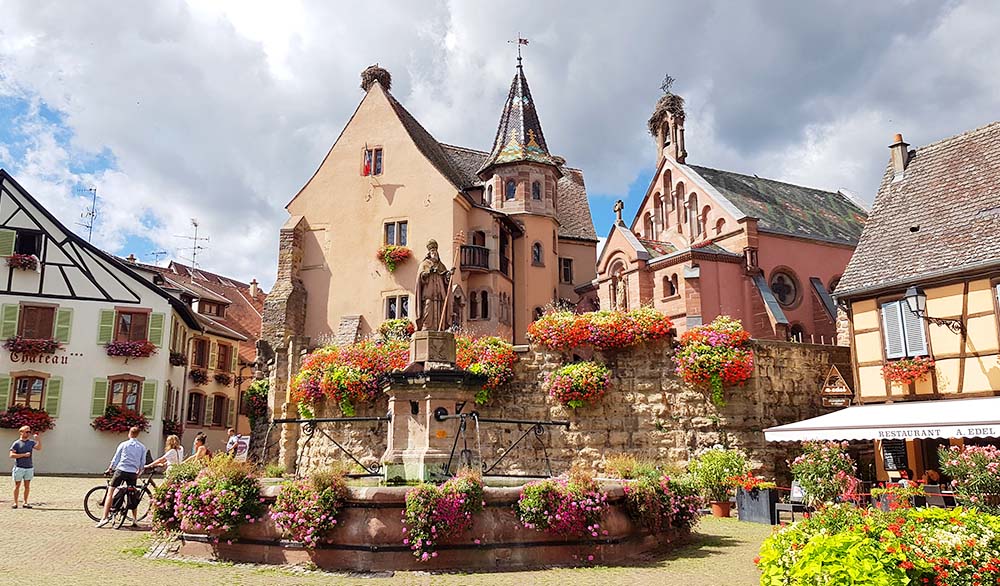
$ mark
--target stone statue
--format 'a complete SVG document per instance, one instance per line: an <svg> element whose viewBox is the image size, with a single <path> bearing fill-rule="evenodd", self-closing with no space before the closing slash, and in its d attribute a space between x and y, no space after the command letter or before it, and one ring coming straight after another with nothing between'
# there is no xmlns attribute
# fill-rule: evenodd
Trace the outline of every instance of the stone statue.
<svg viewBox="0 0 1000 586"><path fill-rule="evenodd" d="M615 203L613 207L613 211L615 212L616 216L616 222L620 224L623 223L622 213L624 208L623 201L619 199Z"/></svg>
<svg viewBox="0 0 1000 586"><path fill-rule="evenodd" d="M416 329L424 331L440 331L442 314L445 310L450 280L453 270L448 270L440 259L437 242L432 239L427 242L427 254L420 264L417 271L418 275L415 288L416 296Z"/></svg>

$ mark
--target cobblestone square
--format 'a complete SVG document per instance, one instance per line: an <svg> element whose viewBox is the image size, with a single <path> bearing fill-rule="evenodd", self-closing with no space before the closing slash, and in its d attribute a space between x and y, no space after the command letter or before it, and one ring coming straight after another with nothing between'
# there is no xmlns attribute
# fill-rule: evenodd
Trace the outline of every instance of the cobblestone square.
<svg viewBox="0 0 1000 586"><path fill-rule="evenodd" d="M0 559L0 573L24 584L53 584L94 585L142 584L146 586L190 584L235 586L281 584L390 585L552 585L597 586L655 584L675 584L687 586L750 586L758 583L760 577L752 562L761 541L770 533L770 527L729 520L705 518L698 527L694 543L662 560L650 561L647 565L624 567L564 568L492 574L434 574L414 572L364 576L311 572L290 568L151 559L143 557L152 542L147 526L140 530L95 529L83 510L82 497L89 488L104 481L98 478L40 476L32 483L32 509L11 509L10 479L0 501L0 545L6 553Z"/></svg>

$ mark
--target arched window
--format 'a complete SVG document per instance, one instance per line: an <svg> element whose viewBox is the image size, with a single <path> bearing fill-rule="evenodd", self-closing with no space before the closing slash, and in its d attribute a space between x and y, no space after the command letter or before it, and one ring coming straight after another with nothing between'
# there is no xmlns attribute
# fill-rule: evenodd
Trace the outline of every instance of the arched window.
<svg viewBox="0 0 1000 586"><path fill-rule="evenodd" d="M721 235L725 228L725 223L726 223L724 218L719 218L716 223L715 230L716 235Z"/></svg>
<svg viewBox="0 0 1000 586"><path fill-rule="evenodd" d="M797 323L791 326L790 333L790 340L801 343L804 342L805 334L804 327L800 324Z"/></svg>
<svg viewBox="0 0 1000 586"><path fill-rule="evenodd" d="M531 254L532 264L537 265L543 265L543 252L542 245L536 241L532 246Z"/></svg>
<svg viewBox="0 0 1000 586"><path fill-rule="evenodd" d="M534 181L531 186L532 198L534 200L541 200L541 183L537 181Z"/></svg>
<svg viewBox="0 0 1000 586"><path fill-rule="evenodd" d="M669 276L664 276L662 279L663 297L672 297L676 294L676 290L674 284Z"/></svg>
<svg viewBox="0 0 1000 586"><path fill-rule="evenodd" d="M487 186L485 194L485 199L484 203L488 206L491 206L493 202L493 188L492 184Z"/></svg>
<svg viewBox="0 0 1000 586"><path fill-rule="evenodd" d="M474 320L479 318L479 294L476 291L470 292L469 303L469 319Z"/></svg>
<svg viewBox="0 0 1000 586"><path fill-rule="evenodd" d="M828 287L828 291L830 292L834 292L839 283L841 276L839 275L830 280Z"/></svg>
<svg viewBox="0 0 1000 586"><path fill-rule="evenodd" d="M481 318L485 320L489 318L489 296L487 291L483 291L480 293L481 297L480 309L481 311Z"/></svg>
<svg viewBox="0 0 1000 586"><path fill-rule="evenodd" d="M654 203L654 226L656 232L663 226L663 210L659 193L655 193L653 197Z"/></svg>
<svg viewBox="0 0 1000 586"><path fill-rule="evenodd" d="M699 216L699 234L704 233L707 237L708 224L708 220L711 209L710 205L705 205L702 209Z"/></svg>
<svg viewBox="0 0 1000 586"><path fill-rule="evenodd" d="M693 240L700 232L699 228L698 203L697 193L691 193L689 197L688 204L685 209L686 211L686 219L688 220L689 228L689 235Z"/></svg>
<svg viewBox="0 0 1000 586"><path fill-rule="evenodd" d="M510 200L515 199L516 195L516 183L513 179L506 181L505 199Z"/></svg>
<svg viewBox="0 0 1000 586"><path fill-rule="evenodd" d="M644 223L643 234L646 239L653 239L653 221L652 216L648 211L644 216Z"/></svg>
<svg viewBox="0 0 1000 586"><path fill-rule="evenodd" d="M477 230L472 232L472 245L477 246L486 246L486 238L485 231Z"/></svg>
<svg viewBox="0 0 1000 586"><path fill-rule="evenodd" d="M669 169L664 171L662 178L662 189L663 197L666 201L667 210L672 211L674 208L672 194L673 185L672 180L672 174Z"/></svg>
<svg viewBox="0 0 1000 586"><path fill-rule="evenodd" d="M684 204L685 190L685 186L683 182L678 182L674 194L674 207L676 211L676 219L678 231L681 231L683 223L687 221L686 212L686 207Z"/></svg>
<svg viewBox="0 0 1000 586"><path fill-rule="evenodd" d="M674 292L674 296L679 294L679 281L678 276L676 273L671 276L671 282L672 288Z"/></svg>
<svg viewBox="0 0 1000 586"><path fill-rule="evenodd" d="M193 391L189 392L186 417L186 422L190 424L201 425L205 404L205 395L200 392Z"/></svg>

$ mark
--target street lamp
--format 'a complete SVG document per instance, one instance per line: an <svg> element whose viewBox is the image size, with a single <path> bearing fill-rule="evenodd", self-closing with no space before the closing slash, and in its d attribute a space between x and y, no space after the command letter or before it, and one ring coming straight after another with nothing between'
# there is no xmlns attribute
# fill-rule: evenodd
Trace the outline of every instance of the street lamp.
<svg viewBox="0 0 1000 586"><path fill-rule="evenodd" d="M907 289L905 296L905 300L908 308L911 313L929 323L946 327L954 333L964 335L966 331L965 325L961 319L931 317L926 314L926 307L927 297L924 291L920 287L912 286Z"/></svg>

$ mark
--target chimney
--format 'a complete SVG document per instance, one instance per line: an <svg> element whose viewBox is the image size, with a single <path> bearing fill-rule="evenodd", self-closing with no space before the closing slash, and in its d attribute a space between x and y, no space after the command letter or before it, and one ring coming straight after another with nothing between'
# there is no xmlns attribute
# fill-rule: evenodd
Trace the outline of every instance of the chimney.
<svg viewBox="0 0 1000 586"><path fill-rule="evenodd" d="M891 154L891 162L894 173L894 179L901 179L909 160L908 144L904 142L901 134L897 133L894 137L894 143L889 146Z"/></svg>
<svg viewBox="0 0 1000 586"><path fill-rule="evenodd" d="M138 261L134 254L130 253L130 254L126 259L126 261L132 264L134 264Z"/></svg>
<svg viewBox="0 0 1000 586"><path fill-rule="evenodd" d="M256 299L259 290L258 283L256 279L252 279L249 285L249 294L252 299Z"/></svg>

